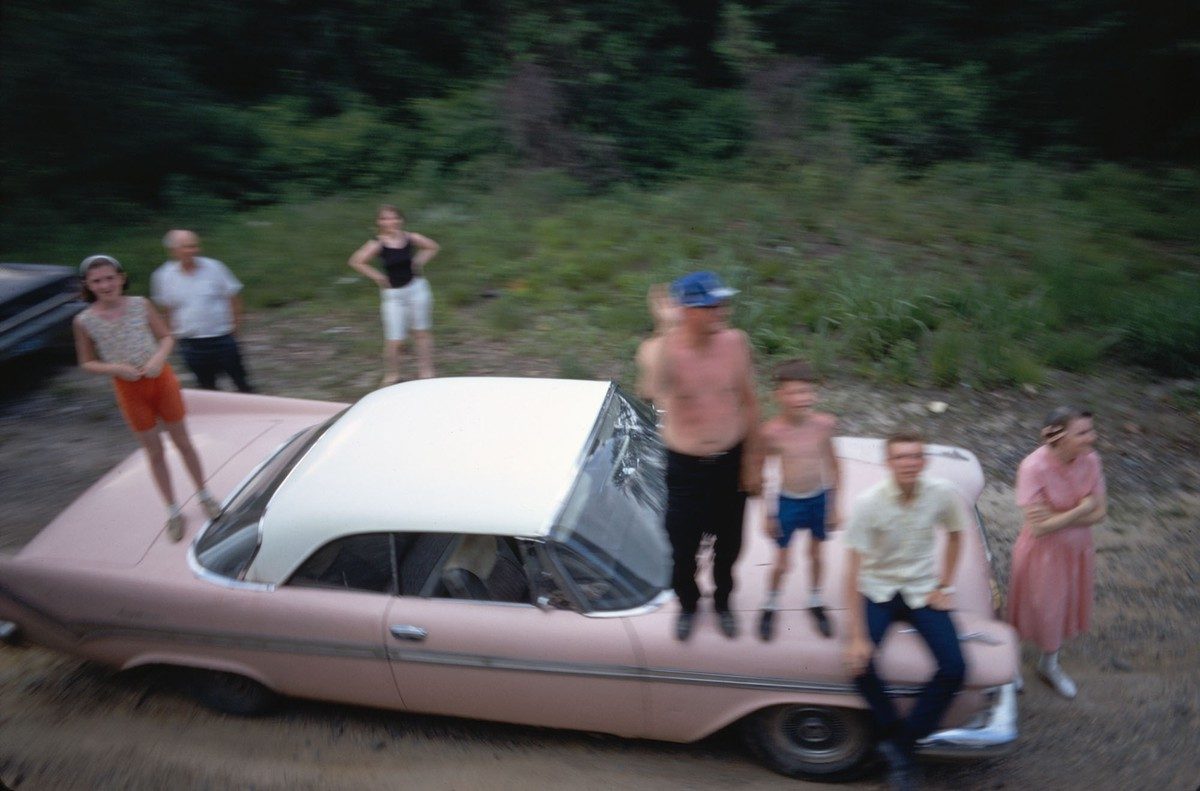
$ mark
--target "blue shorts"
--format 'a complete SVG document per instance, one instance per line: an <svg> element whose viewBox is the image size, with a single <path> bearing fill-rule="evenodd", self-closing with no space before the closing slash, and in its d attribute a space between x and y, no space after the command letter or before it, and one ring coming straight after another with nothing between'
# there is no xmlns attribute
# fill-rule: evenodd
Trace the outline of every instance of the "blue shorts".
<svg viewBox="0 0 1200 791"><path fill-rule="evenodd" d="M790 542L793 533L798 529L807 529L811 531L814 540L822 541L826 540L826 506L827 491L808 498L798 499L780 495L778 509L779 535L776 540L779 548L786 548Z"/></svg>

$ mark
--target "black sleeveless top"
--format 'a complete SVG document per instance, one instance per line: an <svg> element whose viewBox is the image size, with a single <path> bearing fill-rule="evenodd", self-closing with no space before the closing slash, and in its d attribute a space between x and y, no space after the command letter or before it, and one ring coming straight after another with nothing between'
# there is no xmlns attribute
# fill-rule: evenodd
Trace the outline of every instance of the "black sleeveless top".
<svg viewBox="0 0 1200 791"><path fill-rule="evenodd" d="M415 275L412 264L415 253L414 246L410 238L406 235L404 247L393 248L381 245L380 253L391 288L400 288L406 286L413 280Z"/></svg>

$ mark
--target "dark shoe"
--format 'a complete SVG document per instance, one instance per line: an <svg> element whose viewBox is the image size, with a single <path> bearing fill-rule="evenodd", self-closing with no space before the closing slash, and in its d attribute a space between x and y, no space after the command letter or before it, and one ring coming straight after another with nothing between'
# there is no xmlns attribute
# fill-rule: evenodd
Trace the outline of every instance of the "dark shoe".
<svg viewBox="0 0 1200 791"><path fill-rule="evenodd" d="M731 639L736 637L738 632L736 619L732 612L728 610L718 612L718 621L720 630L726 637Z"/></svg>
<svg viewBox="0 0 1200 791"><path fill-rule="evenodd" d="M675 628L675 636L678 641L686 641L690 636L693 628L695 615L694 613L681 612L677 617Z"/></svg>
<svg viewBox="0 0 1200 791"><path fill-rule="evenodd" d="M904 749L890 739L884 739L878 746L878 750L883 757L883 763L887 766L888 786L893 791L917 791L917 767L913 766L912 758Z"/></svg>
<svg viewBox="0 0 1200 791"><path fill-rule="evenodd" d="M832 635L832 628L823 606L819 605L809 608L812 615L816 622L818 629L823 636L827 638Z"/></svg>
<svg viewBox="0 0 1200 791"><path fill-rule="evenodd" d="M895 742L891 740L884 740L878 743L877 750L884 760L889 788L893 791L917 791L917 781L915 769L911 757Z"/></svg>
<svg viewBox="0 0 1200 791"><path fill-rule="evenodd" d="M776 611L772 609L765 609L761 611L759 626L759 635L762 641L771 641L773 634L773 623Z"/></svg>

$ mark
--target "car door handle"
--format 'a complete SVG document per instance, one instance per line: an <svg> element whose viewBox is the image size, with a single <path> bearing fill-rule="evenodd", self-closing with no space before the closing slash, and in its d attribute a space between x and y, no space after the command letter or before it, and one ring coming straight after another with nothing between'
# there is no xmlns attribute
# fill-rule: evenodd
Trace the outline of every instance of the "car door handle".
<svg viewBox="0 0 1200 791"><path fill-rule="evenodd" d="M389 628L392 636L398 639L414 641L422 641L426 638L428 634L427 630L421 627L413 625L394 625Z"/></svg>

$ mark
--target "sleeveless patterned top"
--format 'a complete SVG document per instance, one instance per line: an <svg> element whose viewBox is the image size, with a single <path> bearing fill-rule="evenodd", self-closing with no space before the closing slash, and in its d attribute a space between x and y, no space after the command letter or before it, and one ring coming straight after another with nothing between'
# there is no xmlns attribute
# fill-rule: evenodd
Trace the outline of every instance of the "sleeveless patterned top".
<svg viewBox="0 0 1200 791"><path fill-rule="evenodd" d="M145 365L157 350L158 343L151 330L147 316L146 299L141 297L126 297L123 314L119 318L111 320L100 317L90 308L80 314L81 322L93 341L98 355L102 361L109 363L125 363L137 366Z"/></svg>

